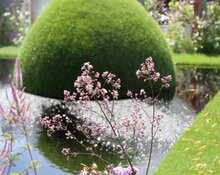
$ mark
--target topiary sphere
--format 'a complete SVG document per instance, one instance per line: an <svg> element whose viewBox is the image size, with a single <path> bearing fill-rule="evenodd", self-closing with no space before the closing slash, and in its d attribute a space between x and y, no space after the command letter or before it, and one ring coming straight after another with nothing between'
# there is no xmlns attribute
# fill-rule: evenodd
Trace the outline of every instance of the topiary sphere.
<svg viewBox="0 0 220 175"><path fill-rule="evenodd" d="M32 27L23 44L19 56L21 59L24 84L26 91L38 95L55 98L63 98L63 90L73 90L73 82L81 72L80 69L84 62L89 62L94 66L96 71L109 71L121 78L122 84L122 88L120 94L121 99L125 97L128 89L136 92L144 87L149 91L149 85L143 84L143 81L137 79L135 73L139 66L147 57L152 56L156 66L156 70L160 72L162 76L170 74L174 77L170 88L162 92L162 97L169 99L173 97L175 90L175 73L170 50L159 27L140 4L135 0L57 0L53 0L39 17ZM160 85L159 83L153 87L155 94L159 92Z"/></svg>

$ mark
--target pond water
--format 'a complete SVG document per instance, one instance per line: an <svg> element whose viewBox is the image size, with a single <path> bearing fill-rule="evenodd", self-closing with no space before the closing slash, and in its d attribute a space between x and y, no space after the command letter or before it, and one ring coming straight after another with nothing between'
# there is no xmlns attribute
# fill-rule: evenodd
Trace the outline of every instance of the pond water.
<svg viewBox="0 0 220 175"><path fill-rule="evenodd" d="M187 67L189 68L178 68L177 70L177 74L178 80L177 78L178 83L177 90L177 96L186 101L198 112L202 110L205 105L207 104L210 99L212 99L215 94L219 89L220 91L220 67L219 69L197 68L193 68Z"/></svg>
<svg viewBox="0 0 220 175"><path fill-rule="evenodd" d="M179 85L177 89L176 97L172 101L161 106L157 109L157 113L165 115L160 124L161 132L158 133L156 137L153 151L153 155L150 172L151 175L172 146L181 135L191 124L195 116L197 111L201 110L205 103L213 96L216 91L220 89L220 70L212 70L178 69L178 75ZM38 170L38 174L43 175L67 175L69 174L78 175L81 168L80 163L90 164L96 160L88 156L81 156L74 159L67 160L64 156L61 155L61 148L71 146L76 151L81 151L80 147L76 144L71 144L57 137L52 138L48 138L39 125L38 120L42 110L42 105L50 107L50 105L60 103L57 100L39 97L27 93L27 99L31 105L31 109L33 112L33 127L31 131L31 143L33 147L33 157L41 162L41 165ZM131 100L119 100L116 109L118 116L122 115L129 114L132 104ZM5 108L7 108L8 104L6 99L5 92L10 90L4 76L0 82L0 104ZM16 172L22 172L28 164L30 160L26 152L19 157L21 158L13 169ZM146 160L138 157L134 160L137 167L141 170L140 175L144 174L146 167ZM16 138L15 147L19 152L24 152L22 147L25 141L23 137L17 134ZM113 152L109 154L103 153L107 159L116 164L124 160L118 160L117 154ZM145 145L147 150L148 146L148 133L142 140ZM2 137L0 137L0 149L2 146ZM146 106L146 110L151 110L151 106ZM0 135L3 130L6 128L0 128ZM0 68L0 75L2 73ZM33 172L29 173L33 175Z"/></svg>

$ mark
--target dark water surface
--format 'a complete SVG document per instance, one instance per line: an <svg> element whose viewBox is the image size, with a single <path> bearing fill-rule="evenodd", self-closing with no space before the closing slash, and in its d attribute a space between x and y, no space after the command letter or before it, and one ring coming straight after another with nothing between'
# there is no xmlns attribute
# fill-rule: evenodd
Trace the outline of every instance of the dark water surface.
<svg viewBox="0 0 220 175"><path fill-rule="evenodd" d="M212 99L216 92L220 90L220 68L218 69L213 69L207 68L209 69L203 68L178 68L177 71L178 82L177 91L177 96L186 101L198 112L202 110L211 98Z"/></svg>

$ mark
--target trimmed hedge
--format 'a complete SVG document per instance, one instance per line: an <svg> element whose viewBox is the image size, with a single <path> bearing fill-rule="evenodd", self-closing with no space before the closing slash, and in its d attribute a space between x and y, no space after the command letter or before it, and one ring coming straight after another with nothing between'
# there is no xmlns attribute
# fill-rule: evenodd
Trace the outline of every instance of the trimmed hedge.
<svg viewBox="0 0 220 175"><path fill-rule="evenodd" d="M22 63L24 84L26 91L38 95L56 98L63 98L63 89L73 90L73 82L80 73L80 69L84 62L91 62L97 71L109 71L120 77L122 81L121 98L124 98L128 89L136 91L143 87L143 82L136 79L135 73L139 66L147 57L152 56L156 65L156 70L160 71L161 75L171 74L174 78L170 88L163 93L164 98L171 99L175 92L175 73L170 50L159 27L140 4L135 0L106 0L102 1L98 0L53 0L33 25L20 50L19 56ZM159 83L154 88L155 93L159 93ZM144 84L146 88L150 88Z"/></svg>

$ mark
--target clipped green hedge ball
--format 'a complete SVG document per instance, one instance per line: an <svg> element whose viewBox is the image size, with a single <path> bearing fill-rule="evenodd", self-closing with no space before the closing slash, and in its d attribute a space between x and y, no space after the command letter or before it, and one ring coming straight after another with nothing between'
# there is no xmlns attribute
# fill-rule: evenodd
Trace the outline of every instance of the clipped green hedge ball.
<svg viewBox="0 0 220 175"><path fill-rule="evenodd" d="M96 71L109 71L121 78L122 86L120 97L125 98L128 89L137 92L142 88L149 89L149 85L143 84L142 80L137 79L135 73L139 66L147 57L152 56L156 66L156 70L160 71L161 75L171 74L174 78L170 88L162 93L163 98L171 99L175 92L175 73L170 50L159 27L140 4L135 0L53 0L33 25L22 46L19 56L22 64L24 85L27 92L42 96L56 98L63 98L63 90L73 90L73 82L80 73L80 69L84 62L89 62L94 66ZM160 85L158 83L154 88L155 94L159 92Z"/></svg>

